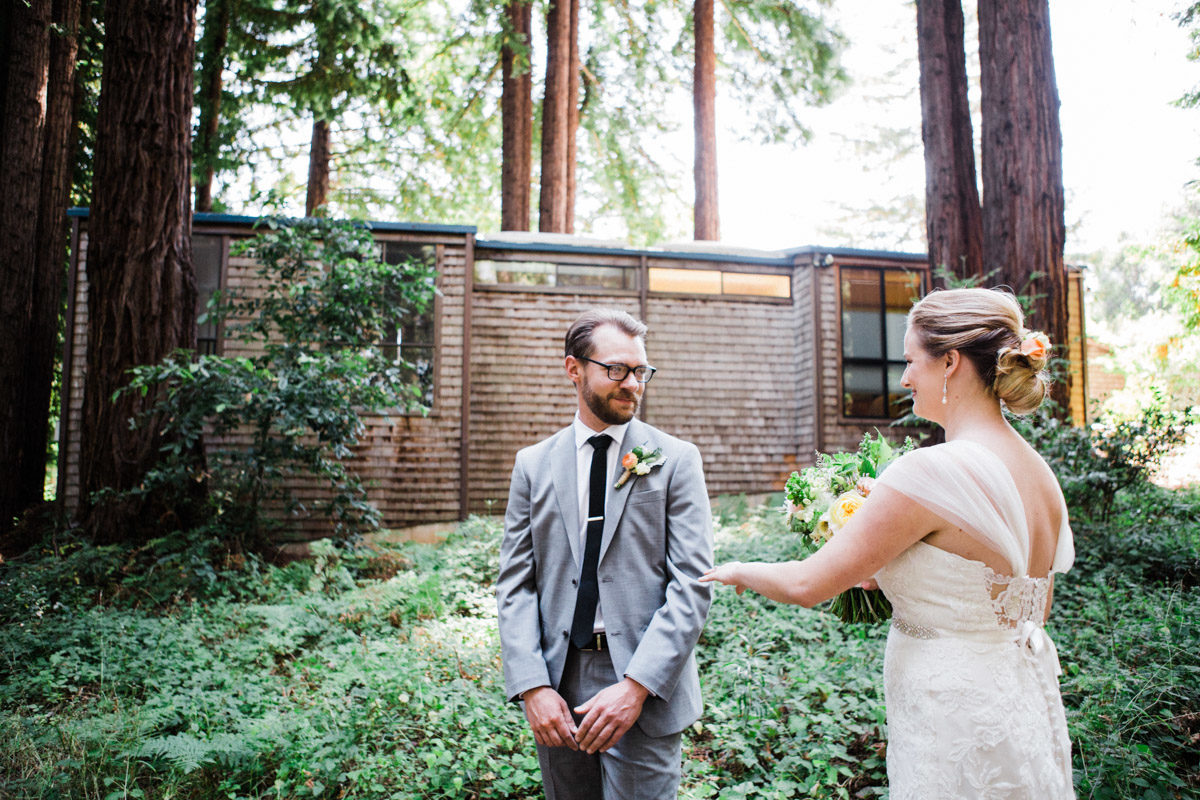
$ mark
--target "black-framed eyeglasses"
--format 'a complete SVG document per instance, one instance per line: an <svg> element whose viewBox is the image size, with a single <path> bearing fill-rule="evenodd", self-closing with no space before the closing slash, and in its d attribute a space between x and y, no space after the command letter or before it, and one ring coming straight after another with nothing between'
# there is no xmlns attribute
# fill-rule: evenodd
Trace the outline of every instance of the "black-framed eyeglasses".
<svg viewBox="0 0 1200 800"><path fill-rule="evenodd" d="M654 366L645 365L633 367L623 364L609 364L585 357L580 357L580 360L589 362L605 368L609 379L615 382L622 382L631 372L638 383L648 383L657 370Z"/></svg>

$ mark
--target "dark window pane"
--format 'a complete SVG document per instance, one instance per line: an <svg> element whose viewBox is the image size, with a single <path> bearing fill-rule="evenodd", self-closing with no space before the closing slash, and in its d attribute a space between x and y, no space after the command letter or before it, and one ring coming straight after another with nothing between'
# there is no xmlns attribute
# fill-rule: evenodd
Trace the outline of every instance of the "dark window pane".
<svg viewBox="0 0 1200 800"><path fill-rule="evenodd" d="M219 235L194 234L192 238L193 264L197 290L197 349L202 354L214 354L217 349L218 326L215 321L206 319L208 301L221 287L221 270L224 247L224 237Z"/></svg>
<svg viewBox="0 0 1200 800"><path fill-rule="evenodd" d="M901 365L891 364L888 368L888 388L889 410L888 416L893 419L903 416L911 409L911 393L902 387L901 382L905 367Z"/></svg>
<svg viewBox="0 0 1200 800"><path fill-rule="evenodd" d="M883 368L878 366L843 365L843 412L846 416L861 417L884 417L888 416L882 392L884 375Z"/></svg>
<svg viewBox="0 0 1200 800"><path fill-rule="evenodd" d="M880 319L879 310L868 311L844 310L842 317L842 340L843 356L849 358L880 358L884 355L881 351Z"/></svg>

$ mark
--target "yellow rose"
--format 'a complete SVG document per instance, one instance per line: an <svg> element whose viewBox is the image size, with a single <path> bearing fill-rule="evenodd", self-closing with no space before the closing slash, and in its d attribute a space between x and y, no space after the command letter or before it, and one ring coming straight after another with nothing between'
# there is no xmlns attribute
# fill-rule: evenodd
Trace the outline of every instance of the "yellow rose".
<svg viewBox="0 0 1200 800"><path fill-rule="evenodd" d="M828 511L830 527L835 531L845 526L867 499L857 491L852 490L840 495L833 503Z"/></svg>

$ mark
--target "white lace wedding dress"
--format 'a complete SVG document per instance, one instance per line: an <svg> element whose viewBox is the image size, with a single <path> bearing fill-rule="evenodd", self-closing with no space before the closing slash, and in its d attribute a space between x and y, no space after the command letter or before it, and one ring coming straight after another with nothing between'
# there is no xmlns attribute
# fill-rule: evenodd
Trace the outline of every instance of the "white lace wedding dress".
<svg viewBox="0 0 1200 800"><path fill-rule="evenodd" d="M887 767L891 800L963 800L967 798L1050 800L1073 797L1069 738L1057 677L1061 672L1055 647L1041 626L1051 578L1028 576L1030 545L1024 508L1009 471L997 457L981 445L959 440L909 453L887 468L879 481L932 510L1009 558L1012 576L998 575L981 562L969 560L919 541L882 569L875 578L895 609L884 660L888 734ZM1052 572L1066 572L1075 555L1065 507Z"/></svg>

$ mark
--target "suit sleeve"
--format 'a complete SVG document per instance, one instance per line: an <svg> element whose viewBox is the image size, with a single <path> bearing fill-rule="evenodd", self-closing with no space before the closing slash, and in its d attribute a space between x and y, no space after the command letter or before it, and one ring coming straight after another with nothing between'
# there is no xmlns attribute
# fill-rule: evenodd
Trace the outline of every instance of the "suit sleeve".
<svg viewBox="0 0 1200 800"><path fill-rule="evenodd" d="M549 673L542 653L536 575L531 519L530 485L528 476L519 453L512 474L500 554L496 593L498 609L498 619L507 697L514 702L524 692L533 688L550 685Z"/></svg>
<svg viewBox="0 0 1200 800"><path fill-rule="evenodd" d="M712 585L699 582L698 577L713 566L713 543L712 518L699 450L689 443L681 454L668 488L666 515L666 580L665 601L652 618L624 672L660 698L669 700L688 663L706 620L712 597Z"/></svg>

